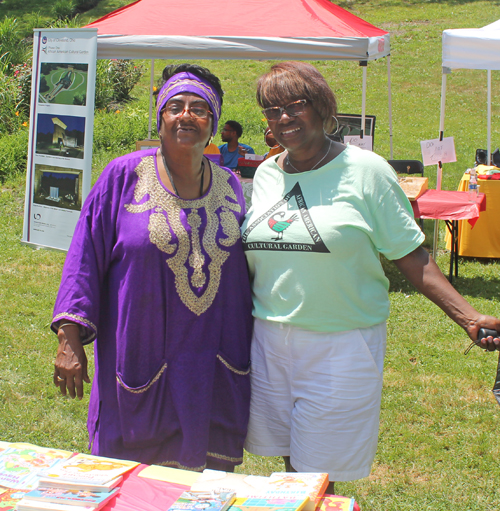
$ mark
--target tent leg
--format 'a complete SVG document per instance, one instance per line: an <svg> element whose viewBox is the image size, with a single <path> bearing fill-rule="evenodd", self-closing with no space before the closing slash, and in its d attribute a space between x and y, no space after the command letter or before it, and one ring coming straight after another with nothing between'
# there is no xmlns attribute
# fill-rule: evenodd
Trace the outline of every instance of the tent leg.
<svg viewBox="0 0 500 511"><path fill-rule="evenodd" d="M388 103L389 125L390 147L390 159L393 159L393 137L392 114L392 102L391 79L390 56L391 55L387 55L387 61L388 83Z"/></svg>
<svg viewBox="0 0 500 511"><path fill-rule="evenodd" d="M365 128L366 106L366 101L367 79L367 62L361 63L363 71L362 94L362 108L361 129L360 138L364 138Z"/></svg>
<svg viewBox="0 0 500 511"><path fill-rule="evenodd" d="M432 256L435 261L436 259L437 248L438 236L439 224L439 220L436 219L434 222L434 230L433 243L433 247Z"/></svg>
<svg viewBox="0 0 500 511"><path fill-rule="evenodd" d="M442 83L441 94L440 117L440 122L439 131L440 129L439 139L443 141L444 131L445 107L446 85L447 75L452 71L448 68L442 67ZM436 258L438 235L438 231L439 225L438 220L435 220L434 225L433 249L432 253L435 260ZM442 165L440 161L437 166L437 176L436 189L441 191L442 173Z"/></svg>
<svg viewBox="0 0 500 511"><path fill-rule="evenodd" d="M151 139L152 125L152 114L153 98L154 76L154 59L152 59L151 62L150 86L150 91L149 112L148 134L148 139Z"/></svg>
<svg viewBox="0 0 500 511"><path fill-rule="evenodd" d="M489 68L487 71L487 165L492 165L491 158L491 71Z"/></svg>

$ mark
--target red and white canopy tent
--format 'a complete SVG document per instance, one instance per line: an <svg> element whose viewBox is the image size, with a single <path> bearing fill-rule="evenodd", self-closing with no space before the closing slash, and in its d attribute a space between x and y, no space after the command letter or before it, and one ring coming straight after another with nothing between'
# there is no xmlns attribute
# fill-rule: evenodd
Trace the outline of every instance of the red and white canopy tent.
<svg viewBox="0 0 500 511"><path fill-rule="evenodd" d="M211 2L196 0L138 0L133 3L117 10L88 25L98 29L98 58L199 59L353 60L361 63L363 71L362 114L362 127L365 120L367 62L387 56L391 158L392 154L392 117L390 75L390 39L388 33L370 24L327 0L232 0L228 2ZM153 79L154 62L150 73Z"/></svg>

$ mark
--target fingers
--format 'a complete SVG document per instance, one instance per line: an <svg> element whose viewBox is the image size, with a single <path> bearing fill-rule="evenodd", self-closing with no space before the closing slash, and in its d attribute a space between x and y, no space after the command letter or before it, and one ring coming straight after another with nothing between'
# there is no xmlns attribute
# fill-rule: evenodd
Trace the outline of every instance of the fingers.
<svg viewBox="0 0 500 511"><path fill-rule="evenodd" d="M62 395L66 397L66 379L60 375L56 368L54 372L53 380L56 387L59 387Z"/></svg>
<svg viewBox="0 0 500 511"><path fill-rule="evenodd" d="M73 399L76 397L81 400L84 394L84 382L90 383L87 369L88 365L86 354L79 337L79 330L71 325L65 325L65 329L60 328L58 332L59 342L55 363L54 375L53 379L54 383L60 390L63 396L69 395Z"/></svg>
<svg viewBox="0 0 500 511"><path fill-rule="evenodd" d="M491 336L486 337L488 338L482 338L480 342L480 346L484 349L491 351L500 350L500 338L494 338Z"/></svg>

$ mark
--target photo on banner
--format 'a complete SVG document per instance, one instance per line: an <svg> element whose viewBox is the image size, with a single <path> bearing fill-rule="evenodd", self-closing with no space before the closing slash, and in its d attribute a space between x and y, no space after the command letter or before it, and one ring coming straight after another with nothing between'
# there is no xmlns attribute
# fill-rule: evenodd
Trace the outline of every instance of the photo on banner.
<svg viewBox="0 0 500 511"><path fill-rule="evenodd" d="M97 49L97 29L35 29L33 41L33 65L29 144L23 236L22 242L33 246L65 250L69 247L80 212L91 185L92 151Z"/></svg>

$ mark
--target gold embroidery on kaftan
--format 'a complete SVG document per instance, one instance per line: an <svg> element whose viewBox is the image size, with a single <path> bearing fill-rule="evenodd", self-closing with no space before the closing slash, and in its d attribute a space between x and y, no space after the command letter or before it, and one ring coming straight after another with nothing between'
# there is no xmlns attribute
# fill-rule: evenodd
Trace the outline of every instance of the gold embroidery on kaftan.
<svg viewBox="0 0 500 511"><path fill-rule="evenodd" d="M121 377L117 373L116 380L122 388L131 393L138 394L146 392L150 387L156 383L156 382L161 376L167 367L167 363L165 363L158 372L152 380L146 386L139 389L133 389L129 387L122 381Z"/></svg>
<svg viewBox="0 0 500 511"><path fill-rule="evenodd" d="M208 309L213 302L219 288L221 276L221 269L230 253L223 249L233 246L240 237L240 229L235 213L241 213L241 209L233 189L229 183L230 175L211 162L212 176L212 185L207 195L196 200L184 200L170 193L162 186L156 174L155 161L153 155L142 159L135 171L139 178L134 191L135 204L126 204L125 208L131 213L140 213L150 210L155 210L150 216L148 228L150 241L161 251L169 255L166 262L174 274L176 291L184 304L194 313L199 316ZM182 222L184 216L191 230L187 231ZM200 297L193 291L205 287ZM201 236L200 231L204 224L205 228ZM141 203L147 195L148 199ZM221 225L222 233L218 232Z"/></svg>

